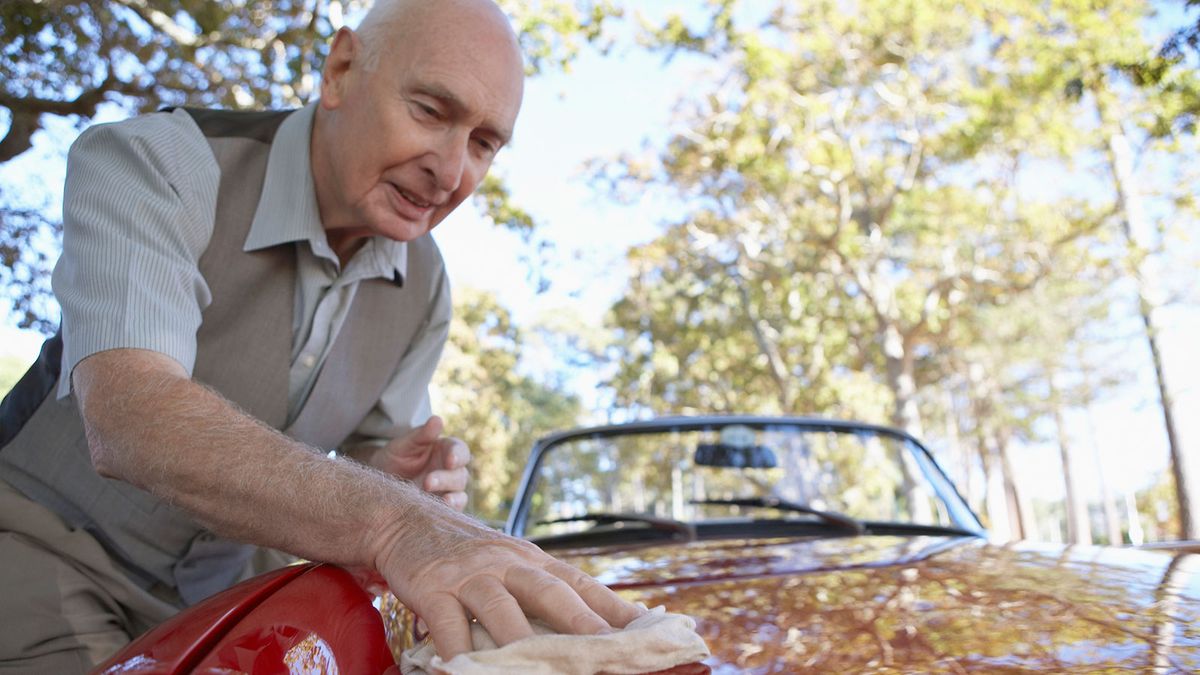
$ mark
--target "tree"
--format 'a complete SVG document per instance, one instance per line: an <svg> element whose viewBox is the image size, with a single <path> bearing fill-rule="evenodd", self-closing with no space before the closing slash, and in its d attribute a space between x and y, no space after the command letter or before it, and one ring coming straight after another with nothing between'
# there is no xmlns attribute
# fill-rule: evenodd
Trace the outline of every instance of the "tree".
<svg viewBox="0 0 1200 675"><path fill-rule="evenodd" d="M763 241L786 249L780 259L793 263L773 269L781 279L803 274L808 289L823 288L824 298L838 295L837 317L853 306L864 312L846 323L860 349L871 344L875 363L893 397L892 423L919 434L922 426L915 399L917 358L937 341L959 311L1027 290L1043 273L1055 247L1071 240L1085 224L1045 207L1005 201L1009 191L1003 171L987 169L1014 146L1033 141L1030 128L1051 112L1043 108L1021 116L1024 101L1007 101L991 83L990 60L963 58L959 46L982 32L983 9L972 4L930 2L889 4L865 3L851 11L836 3L810 3L801 9L779 6L761 28L739 32L732 18L737 2L718 3L709 34L659 32L671 48L715 51L720 64L729 64L719 87L694 104L689 129L671 140L661 159L661 173L643 181L669 186L695 210L670 236L708 237L725 268L713 267L735 282L744 278L752 285L776 280L767 273L775 251L763 251ZM771 349L764 343L760 355L772 362ZM803 313L821 310L809 304Z"/></svg>
<svg viewBox="0 0 1200 675"><path fill-rule="evenodd" d="M491 294L466 287L456 291L453 323L443 357L431 387L434 409L445 419L447 432L462 438L473 451L469 506L472 512L488 521L497 522L507 514L530 449L537 438L550 432L576 426L582 411L578 399L517 371L523 344L522 334L513 324L510 315Z"/></svg>
<svg viewBox="0 0 1200 675"><path fill-rule="evenodd" d="M12 356L0 356L0 397L6 395L11 388L17 383L28 367L29 365L25 360Z"/></svg>
<svg viewBox="0 0 1200 675"><path fill-rule="evenodd" d="M994 499L987 501L993 522L1007 523L1014 532L1032 532L1036 524L1022 494L1009 453L1013 443L1056 445L1064 483L1067 540L1073 543L1091 543L1088 506L1079 489L1076 471L1078 453L1064 423L1064 412L1079 407L1097 391L1116 386L1123 374L1108 372L1102 380L1093 370L1080 375L1075 352L1096 351L1103 347L1096 336L1108 321L1115 277L1119 276L1110 260L1096 256L1095 247L1078 245L1063 250L1054 269L1035 287L1009 301L963 317L951 330L952 370L935 379L955 385L954 369L969 373L959 393L974 412L966 424L975 437L986 484L991 484L993 469L1001 473L995 484L1002 485L1008 495L1003 504Z"/></svg>
<svg viewBox="0 0 1200 675"><path fill-rule="evenodd" d="M1116 189L1080 175L1077 167L1095 165L1103 136L1080 120L1079 89L1070 83L1077 63L1098 63L1121 72L1154 58L1138 27L1148 9L1140 3L1003 2L779 3L770 8L727 0L710 2L704 21L669 18L649 40L670 53L689 51L711 56L714 86L683 103L681 127L652 162L629 157L602 176L619 188L663 189L677 198L685 215L668 224L663 237L630 253L635 277L613 312L621 369L611 382L625 402L646 402L657 407L835 412L880 400L863 392L881 391L890 423L921 435L925 419L967 415L949 426L960 439L975 437L985 478L993 465L1005 497L997 504L1020 536L1034 526L1007 450L1012 443L1042 441L1046 421L1083 400L1058 386L1072 352L1096 322L1111 321L1095 304L1126 255L1114 238ZM1192 76L1164 66L1142 139L1182 125ZM1183 180L1161 212L1186 216L1192 206ZM1086 508L1071 485L1073 535L1082 540ZM849 403L836 384L855 377L866 384ZM1066 435L1059 439L1065 479L1074 484ZM1148 92L1127 85L1118 92L1122 100L1147 100ZM1159 154L1183 167L1185 152L1158 147Z"/></svg>
<svg viewBox="0 0 1200 675"><path fill-rule="evenodd" d="M1048 154L1041 146L1072 123L1041 89L1000 80L991 48L963 53L962 44L988 43L991 4L931 1L898 3L779 3L761 24L741 30L737 18L741 2L716 2L706 28L692 32L681 19L669 21L656 37L669 50L694 50L714 56L715 86L689 103L686 127L672 138L651 170L628 160L615 178L672 191L689 210L661 239L632 253L636 278L614 314L627 366L613 383L628 399L686 401L702 393L721 410L741 406L767 411L796 411L799 403L826 412L880 399L862 394L882 385L890 422L921 437L920 374L938 372L921 363L946 356L951 327L964 318L1028 292L1047 275L1056 256L1097 227L1081 203L1017 199L1011 166L1015 158ZM1008 431L1001 428L997 447L1002 457ZM725 400L704 392L718 391L726 383ZM851 391L838 382L868 383Z"/></svg>
<svg viewBox="0 0 1200 675"><path fill-rule="evenodd" d="M280 108L300 106L316 96L319 71L331 37L348 14L362 12L369 0L248 0L232 3L185 0L8 0L0 5L0 107L7 115L7 128L0 139L0 164L27 152L47 115L67 117L81 130L105 104L129 114L180 105L233 108ZM49 266L54 256L32 243L37 236L54 238L60 225L9 189L0 190L0 259L6 263L0 277L21 325L50 332L57 321L44 310ZM586 42L601 41L603 24L618 13L608 0L501 0L517 28L530 73L567 66ZM478 200L499 225L526 231L534 225L529 214L510 202L502 182L492 177L481 186Z"/></svg>
<svg viewBox="0 0 1200 675"><path fill-rule="evenodd" d="M1049 11L1022 13L1026 25L1011 33L1003 57L1015 62L1036 53L1027 73L1045 93L1060 92L1059 96L1081 119L1073 143L1101 158L1096 163L1104 172L1113 216L1104 224L1118 231L1125 244L1125 263L1137 297L1137 310L1152 363L1180 512L1181 538L1200 538L1200 501L1192 496L1197 469L1191 466L1178 436L1171 394L1160 348L1156 315L1164 300L1156 269L1165 227L1154 219L1138 174L1152 176L1160 198L1173 206L1166 212L1188 211L1194 202L1194 183L1178 180L1175 164L1194 149L1195 112L1200 109L1200 78L1179 52L1156 55L1154 47L1143 38L1138 25L1152 9L1145 3L1137 0L1110 0L1091 7L1069 2L1050 2ZM1168 165L1153 167L1165 157Z"/></svg>

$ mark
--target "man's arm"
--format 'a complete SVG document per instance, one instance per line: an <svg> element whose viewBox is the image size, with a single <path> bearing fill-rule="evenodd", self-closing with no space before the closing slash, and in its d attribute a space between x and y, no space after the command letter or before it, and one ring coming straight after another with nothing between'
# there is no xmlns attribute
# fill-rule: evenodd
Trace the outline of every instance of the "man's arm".
<svg viewBox="0 0 1200 675"><path fill-rule="evenodd" d="M277 548L311 559L371 567L383 576L399 599L423 617L443 659L471 649L467 612L479 619L501 645L533 634L524 615L538 616L563 633L594 633L625 625L641 611L581 572L550 557L531 544L490 530L409 484L353 462L328 458L246 416L217 394L191 380L184 369L171 358L146 350L117 349L97 353L81 361L72 374L94 464L100 474L132 483L193 514L201 524L224 536Z"/></svg>

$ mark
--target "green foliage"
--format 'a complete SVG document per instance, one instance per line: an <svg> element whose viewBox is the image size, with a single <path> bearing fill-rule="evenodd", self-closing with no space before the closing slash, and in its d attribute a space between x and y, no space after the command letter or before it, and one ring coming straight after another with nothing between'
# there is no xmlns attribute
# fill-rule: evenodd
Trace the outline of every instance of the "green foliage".
<svg viewBox="0 0 1200 675"><path fill-rule="evenodd" d="M49 267L52 262L46 252L46 247L34 245L40 234L55 231L56 224L52 223L37 209L17 207L0 209L0 285L2 301L9 303L10 310L22 327L31 327L47 335L53 333L58 321L55 313L48 310L46 300L51 296ZM0 201L5 198L4 190L0 186Z"/></svg>
<svg viewBox="0 0 1200 675"><path fill-rule="evenodd" d="M0 398L7 394L22 376L28 368L30 364L24 359L9 355L0 356Z"/></svg>
<svg viewBox="0 0 1200 675"><path fill-rule="evenodd" d="M456 290L453 322L449 339L431 389L435 411L445 418L447 433L462 438L473 451L470 510L483 519L498 523L506 515L530 449L537 438L552 431L576 426L581 413L579 400L518 372L517 365L523 344L522 335L512 323L511 316L491 294L467 288Z"/></svg>
<svg viewBox="0 0 1200 675"><path fill-rule="evenodd" d="M474 196L482 211L488 213L496 224L517 232L528 233L534 229L535 225L533 218L528 212L513 203L509 192L503 182L493 174L489 173L484 178L475 192Z"/></svg>
<svg viewBox="0 0 1200 675"><path fill-rule="evenodd" d="M1136 504L1138 513L1143 515L1142 525L1145 530L1146 541L1170 540L1180 527L1179 506L1174 493L1174 486L1169 474L1165 471L1154 484L1136 493Z"/></svg>
<svg viewBox="0 0 1200 675"><path fill-rule="evenodd" d="M688 321L702 343L724 337L739 342L725 367L698 366L697 377L729 382L738 402L709 395L699 407L746 405L746 391L771 391L769 410L833 410L848 392L834 363L853 372L885 371L887 358L905 359L905 353L881 354L888 330L903 332L906 352L919 348L924 335L937 334L967 300L998 292L988 278L1000 278L1023 261L1026 275L1037 273L1028 248L1012 231L1020 226L1021 216L996 208L996 197L970 185L996 181L968 164L995 147L995 140L964 145L961 139L985 136L970 127L972 118L994 119L995 96L983 96L978 82L987 80L983 61L964 58L961 50L979 24L978 8L957 2L863 3L852 11L831 2L778 7L760 32L737 32L724 20L734 3L723 3L704 48L723 44L730 69L721 86L698 100L685 131L672 138L662 157L662 181L694 207L687 219L632 259L647 266L616 313L616 324L631 338L634 321L654 304L651 285L664 284L662 298L673 298L675 319L686 312L677 305L714 306L712 318ZM705 345L651 331L655 346L675 354L639 364L668 368L661 375L676 389L685 388L678 365L693 363ZM695 36L677 36L667 49L695 48ZM617 385L631 400L652 392L628 390L630 372ZM856 392L849 400L878 400L881 396ZM982 249L994 252L986 263L977 256ZM747 387L743 377L769 386ZM643 323L640 344L649 345Z"/></svg>
<svg viewBox="0 0 1200 675"><path fill-rule="evenodd" d="M603 47L604 26L607 21L623 14L611 0L500 0L498 3L514 21L522 49L526 57L526 70L530 75L554 68L570 71L571 62L586 43L595 43Z"/></svg>
<svg viewBox="0 0 1200 675"><path fill-rule="evenodd" d="M1105 108L1146 148L1145 158L1177 165L1185 155L1186 110L1198 102L1197 73L1158 56L1141 33L1149 8L1137 0L1023 2L912 1L776 3L760 24L738 24L749 3L710 3L707 21L676 16L648 29L645 42L671 54L692 50L713 58L711 86L683 103L684 116L653 166L625 159L621 170L603 169L603 178L627 192L631 185L672 195L685 212L659 238L629 252L633 278L609 317L617 337L610 360L619 366L610 383L622 405L659 411L815 412L890 422L921 434L928 418L974 439L951 448L1005 466L1008 443L1043 440L1040 425L1062 405L1080 404L1078 394L1050 402L1044 384L1074 364L1094 325L1110 320L1106 293L1128 265L1115 237L1121 200L1116 184L1080 176L1083 169L1110 176ZM1194 224L1194 182L1158 183L1156 208ZM1154 68L1152 79L1134 67Z"/></svg>

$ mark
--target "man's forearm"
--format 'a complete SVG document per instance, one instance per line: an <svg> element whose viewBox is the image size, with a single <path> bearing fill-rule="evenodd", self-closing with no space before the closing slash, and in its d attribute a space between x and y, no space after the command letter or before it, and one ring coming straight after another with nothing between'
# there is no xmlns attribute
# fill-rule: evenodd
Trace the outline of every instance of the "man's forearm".
<svg viewBox="0 0 1200 675"><path fill-rule="evenodd" d="M136 350L116 350L93 355L78 365L74 378L95 466L100 473L141 487L194 515L200 523L222 535L277 548L308 558L348 564L373 564L385 530L393 535L396 521L415 525L419 518L406 517L425 500L416 487L354 462L329 458L258 422L212 391L192 381L175 361L156 353Z"/></svg>
<svg viewBox="0 0 1200 675"><path fill-rule="evenodd" d="M398 598L426 621L439 652L449 657L471 649L469 617L475 617L504 644L533 634L526 611L562 632L595 633L626 625L642 612L580 571L550 557L533 544L491 530L409 484L352 461L328 458L258 423L213 392L191 381L178 363L159 353L116 349L91 356L78 363L73 377L97 471L149 490L189 512L215 532L318 560L366 566L378 571Z"/></svg>

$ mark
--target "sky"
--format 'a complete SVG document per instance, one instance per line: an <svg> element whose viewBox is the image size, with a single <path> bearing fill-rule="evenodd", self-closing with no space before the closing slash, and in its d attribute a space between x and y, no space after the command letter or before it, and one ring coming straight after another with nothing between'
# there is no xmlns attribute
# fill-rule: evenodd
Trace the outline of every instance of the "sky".
<svg viewBox="0 0 1200 675"><path fill-rule="evenodd" d="M662 57L620 46L605 56L586 49L569 74L552 73L529 80L512 145L501 153L494 170L504 177L516 203L531 212L538 224L537 238L553 244L543 271L552 283L548 291L538 294L529 279L528 250L517 235L495 228L473 208L460 208L434 231L454 286L483 288L497 295L521 326L552 317L599 326L603 312L619 295L627 278L624 259L628 247L654 238L671 214L671 205L651 199L620 206L591 188L586 179L585 163L662 143L671 128L676 101L706 84L704 61L685 57L665 64ZM1091 421L1074 413L1069 422L1085 493L1098 496L1098 474L1093 452L1102 458L1105 477L1119 493L1142 488L1166 470L1167 451L1148 356L1142 341L1132 336L1119 356L1137 375L1138 381L1101 400L1091 411ZM1185 448L1200 460L1200 310L1176 307L1162 311L1164 352ZM0 168L0 181L6 186L25 185L32 193L43 189L52 213L61 197L66 141L77 133L69 123L49 117L49 127L35 138L35 150ZM1040 446L1017 451L1016 462L1025 468L1033 494L1047 498L1062 494L1055 454ZM0 315L0 352L32 361L42 338L36 334L15 329L11 317ZM528 346L523 367L534 373L564 372L561 356L534 340ZM595 396L596 374L574 371L567 378L586 405L595 408L593 421L604 421L603 400ZM119 119L123 115L110 110L97 121Z"/></svg>

